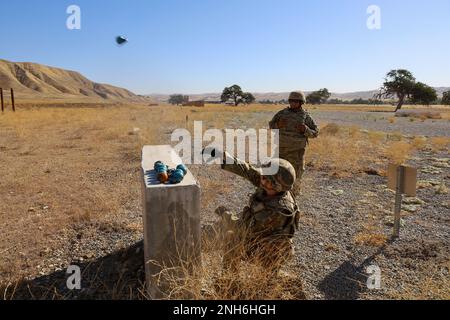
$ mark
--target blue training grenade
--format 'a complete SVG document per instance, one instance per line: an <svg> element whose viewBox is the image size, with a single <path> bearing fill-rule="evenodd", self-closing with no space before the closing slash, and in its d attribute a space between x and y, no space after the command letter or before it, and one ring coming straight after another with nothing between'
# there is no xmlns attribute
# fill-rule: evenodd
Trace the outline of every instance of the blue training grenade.
<svg viewBox="0 0 450 320"><path fill-rule="evenodd" d="M176 169L176 170L172 172L169 178L169 181L174 184L180 183L183 179L185 175L183 170L179 169Z"/></svg>
<svg viewBox="0 0 450 320"><path fill-rule="evenodd" d="M181 182L184 178L184 177L187 173L187 169L185 165L182 164L178 165L176 169L169 169L167 165L160 161L156 161L154 165L154 169L157 174L158 178L158 180L162 183L164 183L168 181L173 184L177 184Z"/></svg>

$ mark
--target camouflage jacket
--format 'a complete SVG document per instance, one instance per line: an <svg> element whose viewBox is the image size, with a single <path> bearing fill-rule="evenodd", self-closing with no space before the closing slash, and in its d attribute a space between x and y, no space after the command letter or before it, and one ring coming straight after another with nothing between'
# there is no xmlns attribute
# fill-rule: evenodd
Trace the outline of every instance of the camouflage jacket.
<svg viewBox="0 0 450 320"><path fill-rule="evenodd" d="M263 188L260 187L261 171L247 163L233 157L226 153L226 158L229 161L222 165L223 169L238 175L250 181L257 189L255 193L250 197L249 205L243 211L241 221L247 229L249 238L270 238L275 237L292 238L298 226L299 211L291 192L284 192L274 196L268 196ZM233 164L227 164L233 162Z"/></svg>
<svg viewBox="0 0 450 320"><path fill-rule="evenodd" d="M319 134L319 129L307 111L303 109L294 110L289 107L287 107L276 114L270 122L269 125L271 129L279 129L280 137L280 148L297 149L305 149L309 138L316 138ZM303 134L297 129L300 124L306 125L306 130ZM284 121L286 122L286 126L281 126L279 122Z"/></svg>

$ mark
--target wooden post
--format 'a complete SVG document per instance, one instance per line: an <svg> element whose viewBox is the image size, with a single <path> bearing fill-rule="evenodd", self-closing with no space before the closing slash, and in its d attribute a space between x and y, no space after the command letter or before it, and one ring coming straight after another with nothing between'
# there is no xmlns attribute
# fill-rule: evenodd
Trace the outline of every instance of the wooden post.
<svg viewBox="0 0 450 320"><path fill-rule="evenodd" d="M11 96L12 108L15 113L15 108L14 93L13 88L11 88Z"/></svg>
<svg viewBox="0 0 450 320"><path fill-rule="evenodd" d="M395 203L394 216L394 228L393 237L395 238L399 238L400 227L401 219L401 211L402 199L402 195L404 191L404 185L405 167L400 165L397 169L397 178Z"/></svg>
<svg viewBox="0 0 450 320"><path fill-rule="evenodd" d="M3 90L4 89L0 88L0 92L1 106L1 110L3 114L4 111L4 101L3 94Z"/></svg>

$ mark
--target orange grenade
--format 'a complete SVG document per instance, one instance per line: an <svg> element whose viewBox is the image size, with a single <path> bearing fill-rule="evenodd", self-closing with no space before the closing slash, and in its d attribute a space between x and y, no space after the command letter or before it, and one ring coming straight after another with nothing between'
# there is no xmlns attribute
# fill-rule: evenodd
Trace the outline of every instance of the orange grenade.
<svg viewBox="0 0 450 320"><path fill-rule="evenodd" d="M154 168L157 174L158 181L162 182L160 183L165 183L169 180L169 176L167 171L168 169L167 165L166 165L160 161L158 161L154 164Z"/></svg>

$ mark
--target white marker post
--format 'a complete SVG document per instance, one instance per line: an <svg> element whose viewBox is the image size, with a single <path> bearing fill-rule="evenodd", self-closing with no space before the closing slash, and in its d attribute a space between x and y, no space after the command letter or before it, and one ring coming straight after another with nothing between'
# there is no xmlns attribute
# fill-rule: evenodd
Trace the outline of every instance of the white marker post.
<svg viewBox="0 0 450 320"><path fill-rule="evenodd" d="M400 165L389 164L388 171L388 188L396 191L394 213L394 223L393 238L399 238L401 218L401 209L403 194L405 194L412 197L416 197L417 168L408 167Z"/></svg>

